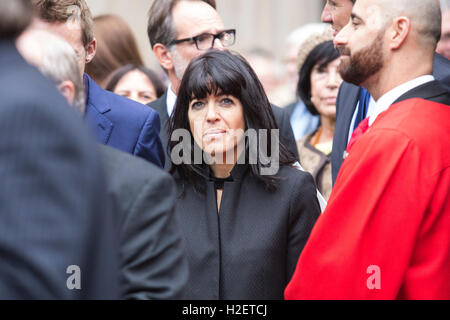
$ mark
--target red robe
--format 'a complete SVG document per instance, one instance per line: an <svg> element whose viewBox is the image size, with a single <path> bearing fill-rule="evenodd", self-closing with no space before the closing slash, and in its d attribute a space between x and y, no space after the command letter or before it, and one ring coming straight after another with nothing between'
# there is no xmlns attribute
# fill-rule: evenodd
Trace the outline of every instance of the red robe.
<svg viewBox="0 0 450 320"><path fill-rule="evenodd" d="M325 212L318 220L300 257L294 274L285 291L285 299L450 299L450 107L421 99L410 99L394 105L380 115L364 135L355 143L342 167Z"/></svg>

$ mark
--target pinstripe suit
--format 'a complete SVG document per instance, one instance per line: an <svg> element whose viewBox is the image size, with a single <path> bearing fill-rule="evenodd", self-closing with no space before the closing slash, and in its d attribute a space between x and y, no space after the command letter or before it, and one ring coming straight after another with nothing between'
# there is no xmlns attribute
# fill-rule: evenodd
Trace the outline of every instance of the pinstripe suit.
<svg viewBox="0 0 450 320"><path fill-rule="evenodd" d="M67 105L63 97L58 94L53 84L25 62L17 51L12 41L0 40L0 160L0 299L109 299L118 297L118 250L115 238L115 217L109 209L96 148L81 121ZM67 274L66 269L72 265L78 266L81 271L81 290L68 290L67 281L72 274Z"/></svg>

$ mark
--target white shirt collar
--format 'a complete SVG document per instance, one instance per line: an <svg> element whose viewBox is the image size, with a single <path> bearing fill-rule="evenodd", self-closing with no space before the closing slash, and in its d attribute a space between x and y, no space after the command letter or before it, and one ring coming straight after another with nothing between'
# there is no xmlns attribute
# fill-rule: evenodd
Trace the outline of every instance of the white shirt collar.
<svg viewBox="0 0 450 320"><path fill-rule="evenodd" d="M391 90L385 94L377 101L375 108L369 118L369 126L371 126L375 121L380 114L385 111L399 98L404 94L409 91L419 86L424 84L436 80L432 75L426 75L414 79L403 84Z"/></svg>
<svg viewBox="0 0 450 320"><path fill-rule="evenodd" d="M177 98L177 95L173 92L171 84L170 83L167 92L167 96L166 100L167 110L169 117L170 117L175 107L176 102Z"/></svg>

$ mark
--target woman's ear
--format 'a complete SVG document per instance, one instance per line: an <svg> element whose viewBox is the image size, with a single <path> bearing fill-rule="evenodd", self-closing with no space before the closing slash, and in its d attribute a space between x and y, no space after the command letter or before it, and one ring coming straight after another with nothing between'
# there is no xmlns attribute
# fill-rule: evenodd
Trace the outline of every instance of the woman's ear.
<svg viewBox="0 0 450 320"><path fill-rule="evenodd" d="M58 89L60 92L66 99L69 105L72 106L74 102L75 98L75 86L72 81L67 80L65 81L63 81L58 87Z"/></svg>

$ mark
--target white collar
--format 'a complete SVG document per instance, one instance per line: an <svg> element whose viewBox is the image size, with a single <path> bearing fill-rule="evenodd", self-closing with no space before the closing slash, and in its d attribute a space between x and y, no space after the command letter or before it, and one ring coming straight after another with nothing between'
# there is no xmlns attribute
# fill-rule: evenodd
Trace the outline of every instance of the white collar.
<svg viewBox="0 0 450 320"><path fill-rule="evenodd" d="M376 102L376 106L374 112L370 115L369 120L369 126L371 126L375 121L380 114L385 111L399 98L404 94L409 91L419 86L424 84L436 80L432 75L426 75L414 79L400 85L386 93L380 98Z"/></svg>
<svg viewBox="0 0 450 320"><path fill-rule="evenodd" d="M176 102L177 98L177 95L173 92L171 83L169 86L167 90L167 96L166 100L167 110L169 117L170 117L175 107Z"/></svg>

